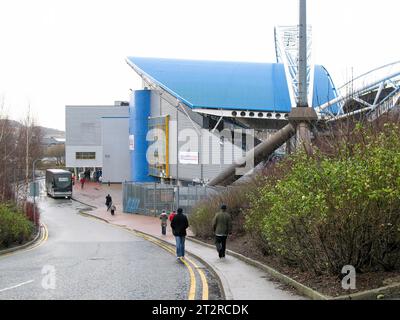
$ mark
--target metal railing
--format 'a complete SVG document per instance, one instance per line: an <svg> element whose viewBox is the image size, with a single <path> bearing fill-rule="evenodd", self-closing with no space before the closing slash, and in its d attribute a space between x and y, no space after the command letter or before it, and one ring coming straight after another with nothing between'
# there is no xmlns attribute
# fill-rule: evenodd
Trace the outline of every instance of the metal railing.
<svg viewBox="0 0 400 320"><path fill-rule="evenodd" d="M123 182L123 209L125 213L137 213L146 215L155 216L159 214L164 210L168 212L175 210L179 207L182 208L185 214L190 214L192 209L196 203L218 193L222 189L215 187L195 185L191 186L178 186L156 183L143 183Z"/></svg>

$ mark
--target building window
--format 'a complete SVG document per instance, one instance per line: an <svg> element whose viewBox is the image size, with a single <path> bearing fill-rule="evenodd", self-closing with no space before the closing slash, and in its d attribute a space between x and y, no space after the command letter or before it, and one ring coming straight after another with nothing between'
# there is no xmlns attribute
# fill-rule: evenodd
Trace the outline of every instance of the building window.
<svg viewBox="0 0 400 320"><path fill-rule="evenodd" d="M94 152L76 152L76 159L79 160L95 160L96 158L96 153Z"/></svg>

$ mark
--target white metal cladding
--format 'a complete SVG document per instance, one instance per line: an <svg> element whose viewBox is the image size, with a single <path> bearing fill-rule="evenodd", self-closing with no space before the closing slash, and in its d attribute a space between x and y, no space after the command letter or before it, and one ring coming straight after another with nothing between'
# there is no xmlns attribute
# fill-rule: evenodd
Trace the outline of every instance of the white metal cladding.
<svg viewBox="0 0 400 320"><path fill-rule="evenodd" d="M157 117L162 116L161 108L160 106L161 102L161 98L159 94L155 91L153 90L152 89L150 98L151 100L150 105L151 109L150 113L152 117Z"/></svg>
<svg viewBox="0 0 400 320"><path fill-rule="evenodd" d="M235 146L227 139L224 144L220 144L220 137L216 134L212 134L206 130L202 130L202 124L204 119L202 114L193 111L182 104L178 107L178 101L173 97L167 93L161 90L152 90L151 101L151 117L170 115L169 145L170 175L173 179L189 181L197 180L209 180L215 177L222 170L229 166L232 162L224 161L227 158L232 159L236 159L238 154L242 155L242 151L239 147ZM184 151L199 152L199 164L180 164L177 169L178 157L178 150ZM191 149L187 144L189 139L184 137L186 133L198 134L198 138ZM212 143L203 146L205 137L203 133L206 133ZM177 143L178 133L181 133L181 138L186 140ZM229 150L229 156L224 157ZM193 149L197 143L197 150ZM182 149L185 145L187 147Z"/></svg>
<svg viewBox="0 0 400 320"><path fill-rule="evenodd" d="M130 180L130 162L129 139L129 118L114 118L110 117L108 118L102 118L102 133L103 155L103 168L102 173L103 182L121 182Z"/></svg>
<svg viewBox="0 0 400 320"><path fill-rule="evenodd" d="M103 146L72 146L66 145L65 149L66 157L66 167L72 168L83 167L103 167L102 157L103 159ZM76 152L95 152L95 159L88 159L82 160L76 159Z"/></svg>
<svg viewBox="0 0 400 320"><path fill-rule="evenodd" d="M102 123L102 117L129 117L129 107L125 106L66 106L66 167L103 167ZM76 160L76 152L96 152L96 159L92 160Z"/></svg>
<svg viewBox="0 0 400 320"><path fill-rule="evenodd" d="M129 116L129 107L125 106L66 106L66 145L75 146L80 146L78 145L86 146L90 145L95 146L101 146L101 121L102 117L113 116L111 117Z"/></svg>

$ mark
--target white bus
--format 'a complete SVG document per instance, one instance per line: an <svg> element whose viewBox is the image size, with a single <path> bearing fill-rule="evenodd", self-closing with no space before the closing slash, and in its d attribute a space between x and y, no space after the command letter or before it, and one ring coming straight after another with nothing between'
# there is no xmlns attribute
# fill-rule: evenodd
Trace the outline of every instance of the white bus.
<svg viewBox="0 0 400 320"><path fill-rule="evenodd" d="M69 171L58 169L47 169L46 172L46 191L48 195L54 198L59 197L67 198L71 198L72 196L73 183L72 182L72 173Z"/></svg>

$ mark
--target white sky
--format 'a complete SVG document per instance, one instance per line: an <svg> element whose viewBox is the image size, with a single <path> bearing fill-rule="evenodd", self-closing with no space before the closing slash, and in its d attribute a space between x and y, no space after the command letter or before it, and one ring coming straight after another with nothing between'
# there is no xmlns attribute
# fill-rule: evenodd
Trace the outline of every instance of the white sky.
<svg viewBox="0 0 400 320"><path fill-rule="evenodd" d="M128 100L130 89L140 88L141 84L136 74L125 62L125 56L140 56L195 59L275 62L273 31L275 25L294 25L298 23L298 0L248 0L244 1L226 0L158 0L148 1L129 0L96 1L82 0L0 0L0 104L2 98L11 117L18 120L24 116L29 105L39 124L50 127L65 129L64 106L76 104L111 104L116 100ZM313 27L313 54L316 63L324 65L331 74L337 87L351 78L352 69L355 75L381 65L400 59L400 44L397 36L400 1L396 0L365 1L359 0L308 0L308 21Z"/></svg>

